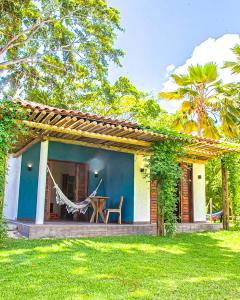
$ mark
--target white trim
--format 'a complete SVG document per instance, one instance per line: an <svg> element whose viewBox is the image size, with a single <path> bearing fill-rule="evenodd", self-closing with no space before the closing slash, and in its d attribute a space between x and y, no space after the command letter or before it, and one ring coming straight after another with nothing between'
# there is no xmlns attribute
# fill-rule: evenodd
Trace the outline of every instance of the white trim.
<svg viewBox="0 0 240 300"><path fill-rule="evenodd" d="M36 218L36 224L43 224L44 222L44 215L45 201L46 181L47 171L48 151L48 141L44 141L42 142L41 143L40 155L39 166L38 187L37 195L37 199Z"/></svg>
<svg viewBox="0 0 240 300"><path fill-rule="evenodd" d="M150 182L148 178L144 177L144 173L140 172L141 167L146 169L146 168L143 155L134 155L134 222L150 222Z"/></svg>
<svg viewBox="0 0 240 300"><path fill-rule="evenodd" d="M193 166L193 196L194 216L194 222L205 222L206 220L206 201L205 180L205 166L204 164L194 163Z"/></svg>
<svg viewBox="0 0 240 300"><path fill-rule="evenodd" d="M11 220L16 220L17 218L18 206L19 193L20 179L21 169L21 165L22 155L17 158L10 156L7 165L8 165L7 172L6 181L5 192L4 203L3 214L4 218Z"/></svg>

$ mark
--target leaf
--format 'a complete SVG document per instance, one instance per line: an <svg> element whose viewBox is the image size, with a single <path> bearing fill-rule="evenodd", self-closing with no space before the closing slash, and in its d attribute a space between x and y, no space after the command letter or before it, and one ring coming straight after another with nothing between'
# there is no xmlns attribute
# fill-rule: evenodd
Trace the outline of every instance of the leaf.
<svg viewBox="0 0 240 300"><path fill-rule="evenodd" d="M187 86L192 83L192 82L189 76L187 75L182 75L172 74L171 76L177 85L178 84L180 86Z"/></svg>
<svg viewBox="0 0 240 300"><path fill-rule="evenodd" d="M179 94L177 90L176 92L160 92L159 94L159 98L162 98L168 100L178 100L182 98L182 95Z"/></svg>
<svg viewBox="0 0 240 300"><path fill-rule="evenodd" d="M198 127L196 122L193 120L188 120L185 125L185 132L188 133L196 132L198 131Z"/></svg>
<svg viewBox="0 0 240 300"><path fill-rule="evenodd" d="M181 106L181 110L182 112L186 112L190 110L192 106L190 102L188 101L184 101Z"/></svg>

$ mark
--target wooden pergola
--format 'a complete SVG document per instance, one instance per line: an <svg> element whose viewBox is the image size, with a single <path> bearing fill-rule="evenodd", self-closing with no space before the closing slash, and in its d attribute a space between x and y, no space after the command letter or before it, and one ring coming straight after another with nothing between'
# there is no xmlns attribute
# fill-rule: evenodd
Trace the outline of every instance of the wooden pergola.
<svg viewBox="0 0 240 300"><path fill-rule="evenodd" d="M240 145L212 139L189 135L187 139L185 134L174 137L152 131L153 130L143 128L137 124L124 120L117 120L106 117L102 117L95 115L74 110L69 110L52 107L45 105L22 100L16 100L20 106L20 110L24 110L26 118L22 121L18 120L29 128L28 134L19 136L14 152L15 157L19 156L34 144L43 140L103 149L122 152L133 153L139 153L147 155L151 154L151 147L154 142L172 139L177 141L186 140L186 156L180 160L191 162L199 161L204 162L215 158L224 153L236 153L240 152ZM227 172L223 162L222 167L223 201L223 209L224 213L223 224L225 229L228 229L229 223L229 207L227 183Z"/></svg>

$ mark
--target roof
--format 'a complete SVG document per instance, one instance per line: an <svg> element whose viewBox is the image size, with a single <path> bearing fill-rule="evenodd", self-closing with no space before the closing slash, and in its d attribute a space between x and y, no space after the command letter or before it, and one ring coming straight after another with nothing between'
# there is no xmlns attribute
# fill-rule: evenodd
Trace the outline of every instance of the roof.
<svg viewBox="0 0 240 300"><path fill-rule="evenodd" d="M179 134L176 138L165 134L158 133L150 130L144 129L139 125L125 120L119 120L106 117L101 117L93 114L85 113L79 111L62 109L23 100L16 101L26 112L26 119L22 122L27 125L29 129L29 133L26 137L20 136L14 152L21 153L27 148L40 140L48 139L52 141L87 146L119 151L134 153L136 152L147 153L151 151L151 146L153 142L169 139L184 140L187 136ZM228 143L223 141L188 135L189 144L187 147L188 155L195 156L203 160L211 159L224 152L240 152L240 145Z"/></svg>

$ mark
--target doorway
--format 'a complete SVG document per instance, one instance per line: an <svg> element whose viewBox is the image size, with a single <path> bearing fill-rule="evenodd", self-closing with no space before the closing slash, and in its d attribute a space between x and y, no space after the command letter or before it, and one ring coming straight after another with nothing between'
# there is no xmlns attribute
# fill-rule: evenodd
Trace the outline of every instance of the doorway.
<svg viewBox="0 0 240 300"><path fill-rule="evenodd" d="M78 163L62 161L54 160L49 160L48 165L51 171L56 182L62 191L71 201L76 202L80 202L87 198L88 193L89 181L89 171L87 163ZM85 222L89 221L89 215L88 210L85 215L77 213L72 214L67 212L65 205L59 206L56 202L56 195L51 178L48 173L47 178L46 196L45 211L45 220L56 221L78 221Z"/></svg>

